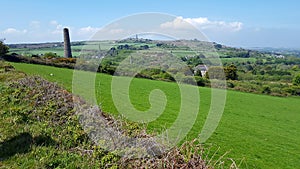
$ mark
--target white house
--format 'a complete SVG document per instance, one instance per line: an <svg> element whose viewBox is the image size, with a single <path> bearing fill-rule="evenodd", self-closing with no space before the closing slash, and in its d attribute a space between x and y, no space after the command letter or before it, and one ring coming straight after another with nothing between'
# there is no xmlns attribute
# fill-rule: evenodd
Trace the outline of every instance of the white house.
<svg viewBox="0 0 300 169"><path fill-rule="evenodd" d="M200 64L195 67L194 68L194 75L199 69L201 72L202 78L204 75L205 77L205 75L208 70L207 66L203 64Z"/></svg>

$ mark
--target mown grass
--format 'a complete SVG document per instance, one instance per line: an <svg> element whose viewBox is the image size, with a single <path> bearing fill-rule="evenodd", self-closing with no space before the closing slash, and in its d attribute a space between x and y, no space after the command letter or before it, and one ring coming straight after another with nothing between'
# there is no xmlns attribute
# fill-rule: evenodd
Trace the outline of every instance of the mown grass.
<svg viewBox="0 0 300 169"><path fill-rule="evenodd" d="M235 159L236 163L242 162L241 168L296 168L300 166L300 137L299 133L300 129L300 99L291 97L287 98L283 98L245 93L232 91L228 91L225 109L222 119L217 129L210 139L205 143L207 146L212 145L211 152L216 153L215 157L219 157L230 151L226 158L229 157ZM134 79L131 84L130 89L130 98L133 104L137 109L144 110L150 107L148 99L150 91L154 89L162 89L168 98L166 109L162 115L155 121L148 124L149 131L153 131L163 129L171 125L175 119L180 106L179 90L176 83L172 83L142 79ZM44 66L12 63L16 68L30 74L35 74L56 82L71 90L72 84L72 70ZM97 74L96 87L97 99L104 111L113 114L119 114L113 102L111 94L111 76L102 74ZM201 130L210 105L210 88L199 88L200 94L200 111L192 129L188 135L188 139L196 138ZM53 76L49 75L53 72ZM88 75L88 72L83 72Z"/></svg>

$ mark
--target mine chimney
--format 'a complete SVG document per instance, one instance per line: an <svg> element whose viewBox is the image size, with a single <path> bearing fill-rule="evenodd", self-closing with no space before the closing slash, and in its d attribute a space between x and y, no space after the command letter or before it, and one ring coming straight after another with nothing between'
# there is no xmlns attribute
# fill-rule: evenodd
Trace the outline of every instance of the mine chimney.
<svg viewBox="0 0 300 169"><path fill-rule="evenodd" d="M67 58L72 58L71 47L70 41L69 32L68 28L64 28L63 30L64 42L64 56Z"/></svg>

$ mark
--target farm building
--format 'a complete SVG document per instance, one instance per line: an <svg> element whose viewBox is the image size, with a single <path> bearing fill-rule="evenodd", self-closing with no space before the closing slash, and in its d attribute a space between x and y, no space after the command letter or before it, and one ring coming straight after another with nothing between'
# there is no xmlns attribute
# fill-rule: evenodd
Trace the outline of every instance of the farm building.
<svg viewBox="0 0 300 169"><path fill-rule="evenodd" d="M202 64L200 64L195 67L194 68L194 74L198 71L200 70L201 71L201 75L204 76L206 73L208 69L206 65Z"/></svg>

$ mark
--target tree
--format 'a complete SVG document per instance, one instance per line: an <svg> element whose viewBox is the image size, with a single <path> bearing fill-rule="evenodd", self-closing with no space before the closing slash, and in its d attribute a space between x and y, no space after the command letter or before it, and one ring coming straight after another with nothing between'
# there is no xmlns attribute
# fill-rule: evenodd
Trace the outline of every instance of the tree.
<svg viewBox="0 0 300 169"><path fill-rule="evenodd" d="M225 74L224 73L224 68L220 66L213 66L209 68L205 75L206 78L210 79L214 79L225 80L226 78Z"/></svg>
<svg viewBox="0 0 300 169"><path fill-rule="evenodd" d="M226 75L226 80L237 80L238 78L237 71L237 67L235 65L231 64L230 66L226 66L224 69L225 77Z"/></svg>
<svg viewBox="0 0 300 169"><path fill-rule="evenodd" d="M300 86L300 74L296 75L293 79L293 84L296 86Z"/></svg>
<svg viewBox="0 0 300 169"><path fill-rule="evenodd" d="M143 45L139 47L141 48L139 49L144 50L149 49L149 46L147 45Z"/></svg>
<svg viewBox="0 0 300 169"><path fill-rule="evenodd" d="M1 40L0 42L0 56L2 56L8 53L9 51L9 47L5 45Z"/></svg>
<svg viewBox="0 0 300 169"><path fill-rule="evenodd" d="M216 44L213 46L217 49L221 49L222 47L222 45L220 44Z"/></svg>
<svg viewBox="0 0 300 169"><path fill-rule="evenodd" d="M194 76L195 79L198 86L205 86L206 80L203 78L199 76Z"/></svg>
<svg viewBox="0 0 300 169"><path fill-rule="evenodd" d="M293 71L297 71L299 68L299 66L298 65L294 65L292 68Z"/></svg>
<svg viewBox="0 0 300 169"><path fill-rule="evenodd" d="M236 66L232 64L232 65L224 67L224 68L220 66L216 66L210 67L208 71L205 76L207 78L213 79L228 80L237 80L238 78L237 72L237 68Z"/></svg>
<svg viewBox="0 0 300 169"><path fill-rule="evenodd" d="M46 52L44 55L44 57L49 59L58 57L56 53L50 52Z"/></svg>

